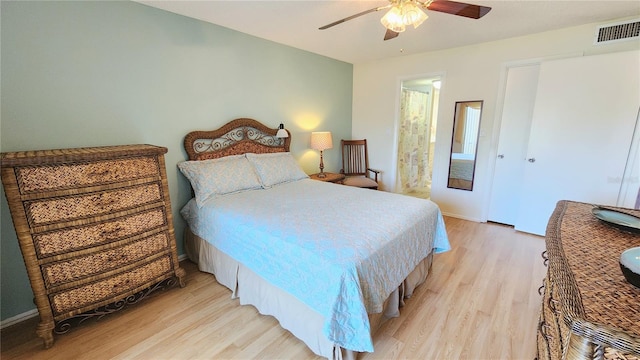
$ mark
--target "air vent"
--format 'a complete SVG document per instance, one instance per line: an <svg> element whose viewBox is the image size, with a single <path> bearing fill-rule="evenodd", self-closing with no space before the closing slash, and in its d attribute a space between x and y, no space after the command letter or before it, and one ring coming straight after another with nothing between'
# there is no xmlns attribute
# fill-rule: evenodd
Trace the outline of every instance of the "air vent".
<svg viewBox="0 0 640 360"><path fill-rule="evenodd" d="M640 20L637 19L619 23L602 25L596 29L595 39L594 44L602 44L623 41L636 39L640 39Z"/></svg>

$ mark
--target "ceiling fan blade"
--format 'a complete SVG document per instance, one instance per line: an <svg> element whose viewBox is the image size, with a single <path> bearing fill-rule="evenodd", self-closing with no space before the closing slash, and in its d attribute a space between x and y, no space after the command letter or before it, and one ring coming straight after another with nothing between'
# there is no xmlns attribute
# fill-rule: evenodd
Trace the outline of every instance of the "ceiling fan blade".
<svg viewBox="0 0 640 360"><path fill-rule="evenodd" d="M388 28L385 34L384 39L385 41L388 40L396 38L399 34L398 32L393 31L389 29Z"/></svg>
<svg viewBox="0 0 640 360"><path fill-rule="evenodd" d="M482 17L488 13L492 9L489 7L476 5L446 0L435 0L426 8L429 10L462 16L474 19L478 19Z"/></svg>
<svg viewBox="0 0 640 360"><path fill-rule="evenodd" d="M376 12L383 9L389 8L392 5L385 5L387 6L383 6L370 9L350 16L340 20L334 22L323 26L318 29L323 30L334 26L345 22L361 16L372 12Z"/></svg>

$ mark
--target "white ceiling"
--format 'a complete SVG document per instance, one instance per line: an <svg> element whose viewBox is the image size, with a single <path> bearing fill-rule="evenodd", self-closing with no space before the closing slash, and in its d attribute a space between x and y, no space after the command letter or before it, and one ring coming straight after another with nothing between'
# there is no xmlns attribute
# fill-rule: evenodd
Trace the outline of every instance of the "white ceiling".
<svg viewBox="0 0 640 360"><path fill-rule="evenodd" d="M457 0L493 8L481 19L476 20L438 12L428 12L429 18L417 29L409 28L397 38L383 42L385 30L379 21L385 11L370 13L326 30L318 30L319 27L357 13L387 4L387 0L316 0L278 1L268 0L257 1L179 0L133 0L143 4L212 23L258 37L351 63L359 63L386 58L462 46L590 23L604 22L627 17L640 17L640 1L588 0L570 0L566 1L544 0L535 1L517 0Z"/></svg>

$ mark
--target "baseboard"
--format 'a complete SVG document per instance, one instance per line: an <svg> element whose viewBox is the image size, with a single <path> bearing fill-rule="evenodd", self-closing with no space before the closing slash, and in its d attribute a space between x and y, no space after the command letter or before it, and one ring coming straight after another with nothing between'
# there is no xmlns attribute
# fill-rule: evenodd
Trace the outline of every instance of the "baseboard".
<svg viewBox="0 0 640 360"><path fill-rule="evenodd" d="M13 317L3 320L0 323L0 329L4 329L5 328L34 317L38 317L38 312L35 308L33 309L28 311L17 315Z"/></svg>
<svg viewBox="0 0 640 360"><path fill-rule="evenodd" d="M29 319L38 316L38 312L36 308L34 308L25 312L4 320L0 321L0 330L18 323ZM181 261L188 260L187 254L182 254L178 256L178 260Z"/></svg>
<svg viewBox="0 0 640 360"><path fill-rule="evenodd" d="M474 222L482 222L481 220L477 218L473 218L464 216L457 214L442 212L442 215L445 216L451 217Z"/></svg>

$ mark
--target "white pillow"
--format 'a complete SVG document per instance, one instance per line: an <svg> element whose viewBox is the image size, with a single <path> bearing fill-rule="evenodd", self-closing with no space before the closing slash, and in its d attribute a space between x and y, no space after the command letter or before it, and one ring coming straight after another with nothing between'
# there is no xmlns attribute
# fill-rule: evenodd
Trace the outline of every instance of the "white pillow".
<svg viewBox="0 0 640 360"><path fill-rule="evenodd" d="M217 196L234 193L242 191L261 188L261 184L252 165L244 155L237 155L216 159L197 161L184 161L177 164L180 170L190 182L194 191L197 205L200 207L208 200Z"/></svg>
<svg viewBox="0 0 640 360"><path fill-rule="evenodd" d="M264 188L269 188L275 185L307 178L309 177L301 168L290 152L281 152L277 153L268 153L262 154L246 153L248 159L253 165L258 176Z"/></svg>

